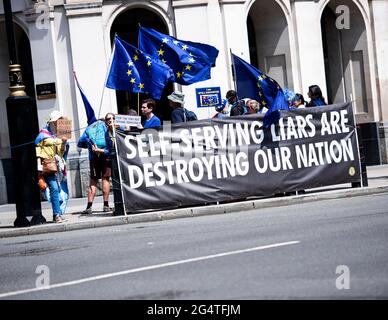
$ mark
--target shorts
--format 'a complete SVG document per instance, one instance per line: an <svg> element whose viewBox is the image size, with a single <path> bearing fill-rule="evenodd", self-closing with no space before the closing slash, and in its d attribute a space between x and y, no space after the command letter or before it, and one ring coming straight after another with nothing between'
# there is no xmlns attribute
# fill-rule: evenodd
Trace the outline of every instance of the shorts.
<svg viewBox="0 0 388 320"><path fill-rule="evenodd" d="M110 158L103 156L99 155L101 156L97 156L92 160L90 160L90 178L94 180L98 180L102 178L110 178L111 176L111 163Z"/></svg>

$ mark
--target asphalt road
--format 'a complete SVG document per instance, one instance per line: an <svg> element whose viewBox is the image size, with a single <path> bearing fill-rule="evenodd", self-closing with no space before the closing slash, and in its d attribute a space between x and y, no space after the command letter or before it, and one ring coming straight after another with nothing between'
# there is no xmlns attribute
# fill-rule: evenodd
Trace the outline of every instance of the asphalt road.
<svg viewBox="0 0 388 320"><path fill-rule="evenodd" d="M307 204L193 218L92 229L13 238L0 239L0 299L177 299L181 300L232 299L388 299L388 194L373 196L311 202Z"/></svg>

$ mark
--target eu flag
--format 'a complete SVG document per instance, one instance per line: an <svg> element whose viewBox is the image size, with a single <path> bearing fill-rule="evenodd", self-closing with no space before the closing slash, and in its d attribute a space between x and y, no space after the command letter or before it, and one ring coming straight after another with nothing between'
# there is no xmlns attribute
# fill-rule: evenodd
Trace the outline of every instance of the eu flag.
<svg viewBox="0 0 388 320"><path fill-rule="evenodd" d="M77 79L75 71L73 71L74 79L75 77L76 84L79 90L84 104L85 110L87 117L87 124L89 125L97 121L96 116L95 118L95 113L93 109L83 91Z"/></svg>
<svg viewBox="0 0 388 320"><path fill-rule="evenodd" d="M106 86L113 89L122 90L137 93L146 93L155 99L160 99L164 88L168 81L173 81L173 75L171 69L163 63L122 40L116 36L114 42L114 51L111 65L107 81Z"/></svg>
<svg viewBox="0 0 388 320"><path fill-rule="evenodd" d="M211 78L211 67L215 67L215 62L219 52L215 47L205 44L179 40L171 36L160 33L150 28L139 27L139 48L144 51L158 58L172 69L174 73L174 81L183 85L187 85L206 80Z"/></svg>
<svg viewBox="0 0 388 320"><path fill-rule="evenodd" d="M278 92L282 90L276 81L265 74L236 55L232 54L233 63L235 70L235 79L237 88L236 89L238 94L240 98L249 98L257 100L261 104L269 109L272 105L276 97Z"/></svg>
<svg viewBox="0 0 388 320"><path fill-rule="evenodd" d="M237 56L232 54L233 63L235 70L236 89L240 98L249 98L256 99L262 105L269 109L268 110L263 120L264 126L267 127L279 120L280 116L279 110L288 109L288 103L281 88L277 82L256 68Z"/></svg>
<svg viewBox="0 0 388 320"><path fill-rule="evenodd" d="M271 124L277 124L281 116L280 114L280 110L287 110L289 109L288 102L285 96L281 90L279 90L272 104L264 116L263 123L264 127L267 128L271 126Z"/></svg>

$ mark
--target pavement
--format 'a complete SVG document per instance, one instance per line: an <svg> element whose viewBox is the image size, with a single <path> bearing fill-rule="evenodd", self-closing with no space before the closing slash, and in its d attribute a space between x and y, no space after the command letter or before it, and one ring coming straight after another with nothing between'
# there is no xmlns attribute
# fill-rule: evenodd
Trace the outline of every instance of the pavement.
<svg viewBox="0 0 388 320"><path fill-rule="evenodd" d="M86 207L86 198L74 198L69 200L66 212L66 217L68 221L63 223L53 223L51 205L46 202L42 202L42 215L48 220L45 224L19 228L14 227L13 224L16 218L16 208L15 204L0 205L0 238L76 230L90 228L119 225L131 223L141 223L155 221L161 221L179 218L193 217L207 215L220 214L264 208L286 206L303 203L333 199L345 198L377 194L388 193L388 165L367 166L368 187L352 188L350 183L323 187L306 190L306 194L291 196L264 198L251 198L247 200L210 205L182 208L171 210L164 210L133 214L122 216L113 216L112 213L104 213L102 209L103 205L102 197L96 197L93 206L93 214L89 215L82 215L81 213ZM110 198L110 205L114 204L112 195Z"/></svg>

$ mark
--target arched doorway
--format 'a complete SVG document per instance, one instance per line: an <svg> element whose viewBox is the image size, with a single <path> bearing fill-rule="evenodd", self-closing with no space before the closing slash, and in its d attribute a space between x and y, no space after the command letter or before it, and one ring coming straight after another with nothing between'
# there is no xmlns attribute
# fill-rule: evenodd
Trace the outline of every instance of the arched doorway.
<svg viewBox="0 0 388 320"><path fill-rule="evenodd" d="M324 51L325 67L328 97L327 98L329 103L337 103L347 101L352 101L357 113L368 113L368 107L371 103L371 94L369 60L365 24L361 13L353 1L349 0L331 0L324 9L321 19L322 39ZM342 15L344 11L336 15L336 8L341 5L349 9L349 26L342 22Z"/></svg>
<svg viewBox="0 0 388 320"><path fill-rule="evenodd" d="M249 43L251 64L255 66L276 80L282 88L293 88L293 84L288 24L283 11L276 1L255 1L250 9L247 21L248 37Z"/></svg>
<svg viewBox="0 0 388 320"><path fill-rule="evenodd" d="M132 8L134 9L129 9L120 14L113 22L110 33L111 42L112 44L116 33L120 38L137 47L138 45L138 25L152 28L164 34L168 34L168 28L159 15L152 11L144 8ZM138 99L140 102L144 99L148 98L148 95L142 94L132 93L125 91L117 90L116 93L118 113L127 114L130 109L138 110ZM161 120L171 120L171 111L168 104L167 95L173 91L173 84L169 83L166 87L161 99L157 103L155 113Z"/></svg>

